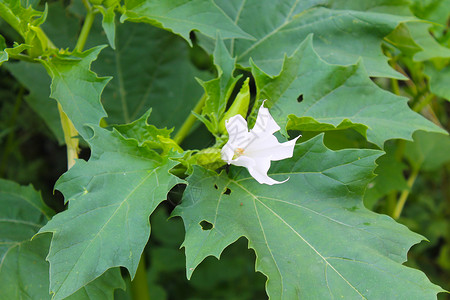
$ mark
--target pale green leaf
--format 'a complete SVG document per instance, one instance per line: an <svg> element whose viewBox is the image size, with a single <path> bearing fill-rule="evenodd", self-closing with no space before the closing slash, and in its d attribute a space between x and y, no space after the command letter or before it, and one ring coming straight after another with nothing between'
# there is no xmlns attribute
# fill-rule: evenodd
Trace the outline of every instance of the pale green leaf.
<svg viewBox="0 0 450 300"><path fill-rule="evenodd" d="M126 10L121 18L121 22L127 21L142 22L146 22L158 27L171 31L181 36L190 43L190 39L189 35L192 30L197 30L210 37L215 37L218 31L223 38L253 38L240 28L221 10L213 0L179 0L175 1L155 0L125 0L125 6Z"/></svg>
<svg viewBox="0 0 450 300"><path fill-rule="evenodd" d="M369 211L361 204L365 186L373 175L374 161L382 152L374 150L352 150L330 151L323 144L320 136L296 146L293 157L273 164L268 174L276 180L290 179L285 183L272 186L259 184L242 168L231 168L231 174L220 174L197 167L187 180L189 184L184 194L182 202L175 210L175 214L181 216L185 224L186 236L184 243L186 254L188 278L204 258L211 255L219 257L223 249L243 235L249 240L249 247L256 251L256 269L267 275L266 291L271 299L436 299L436 293L442 291L438 286L432 284L422 272L402 265L406 258L406 252L412 245L421 241L422 237L408 230L405 226L398 224L389 217ZM209 222L213 228L202 229L203 221Z"/></svg>
<svg viewBox="0 0 450 300"><path fill-rule="evenodd" d="M258 99L268 99L267 105L271 108L271 113L281 128L311 131L325 131L352 127L365 136L367 134L367 140L383 148L385 140L397 138L411 139L412 133L418 129L445 133L445 131L408 108L407 99L390 93L380 88L369 79L364 67L360 64L348 66L338 66L329 64L320 59L312 45L312 39L310 35L299 47L291 57L285 59L282 72L278 76L270 77L254 65L252 71L254 75L259 95Z"/></svg>
<svg viewBox="0 0 450 300"><path fill-rule="evenodd" d="M431 132L418 131L413 135L414 141L408 141L405 146L405 155L413 167L429 171L438 169L439 168L446 163L450 161L450 137L448 134L430 133Z"/></svg>
<svg viewBox="0 0 450 300"><path fill-rule="evenodd" d="M95 73L90 70L90 66L104 46L99 46L80 53L66 54L60 54L41 61L52 79L51 90L51 97L58 101L62 108L74 125L77 130L84 139L88 138L90 133L86 126L88 124L98 125L100 121L106 114L100 101L101 94L105 86L111 78L109 77L98 77Z"/></svg>
<svg viewBox="0 0 450 300"><path fill-rule="evenodd" d="M180 127L202 94L202 87L196 82L195 77L208 78L210 74L196 69L189 60L189 47L182 39L163 30L143 24L125 23L117 27L116 38L116 51L109 48L103 50L97 61L93 65L93 70L102 74L112 75L113 79L106 87L102 95L102 102L108 114L107 122L112 124L133 122L152 107L152 123L160 127Z"/></svg>
<svg viewBox="0 0 450 300"><path fill-rule="evenodd" d="M69 208L52 219L40 232L53 232L53 237L48 259L51 267L50 288L54 295L54 299L61 299L70 295L111 268L124 265L134 277L141 255L150 235L149 216L160 202L166 199L167 192L181 180L168 172L176 163L167 157L163 158L146 147L140 147L135 139L126 139L116 131L111 132L97 127L92 127L94 131L93 137L88 140L92 149L91 159L87 162L80 160L65 174L58 181L56 186L64 195L69 204Z"/></svg>
<svg viewBox="0 0 450 300"><path fill-rule="evenodd" d="M57 139L60 145L64 143L64 137L61 125L57 104L53 99L50 99L50 89L51 79L47 74L44 67L39 64L29 63L24 61L16 63L9 63L4 65L9 72L29 91L29 94L25 96L25 99L30 106L44 121Z"/></svg>
<svg viewBox="0 0 450 300"><path fill-rule="evenodd" d="M244 30L256 38L256 40L233 39L230 45L232 55L237 57L237 62L244 67L249 67L250 57L267 74L274 75L279 74L285 54L290 55L296 50L298 46L309 34L313 33L316 50L323 59L330 63L343 65L354 64L361 56L364 65L371 76L378 76L400 78L405 78L387 64L387 59L380 50L382 39L393 30L399 23L411 18L380 13L330 9L323 7L316 7L325 1L307 1L285 0L281 1L259 0L232 0L230 1L219 1L218 5Z"/></svg>

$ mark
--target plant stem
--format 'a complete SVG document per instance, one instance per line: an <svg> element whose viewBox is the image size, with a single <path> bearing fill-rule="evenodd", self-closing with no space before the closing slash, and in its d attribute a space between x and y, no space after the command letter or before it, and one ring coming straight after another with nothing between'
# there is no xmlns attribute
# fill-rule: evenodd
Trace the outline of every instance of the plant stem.
<svg viewBox="0 0 450 300"><path fill-rule="evenodd" d="M416 112L420 112L425 107L433 100L435 96L431 93L429 93L423 100L418 102L414 105L413 110Z"/></svg>
<svg viewBox="0 0 450 300"><path fill-rule="evenodd" d="M77 137L78 133L74 126L62 109L61 105L58 102L58 109L64 134L64 137L67 149L67 164L69 170L75 163L75 159L78 158L79 147L79 141Z"/></svg>
<svg viewBox="0 0 450 300"><path fill-rule="evenodd" d="M78 39L74 50L79 52L83 51L83 49L87 40L90 30L93 24L95 17L95 13L91 10L93 9L89 9L86 16L83 26Z"/></svg>
<svg viewBox="0 0 450 300"><path fill-rule="evenodd" d="M6 167L9 155L11 152L15 134L14 129L12 129L10 133L8 135L5 148L2 156L0 168L0 177L3 177ZM13 112L10 119L8 123L8 128L10 128L14 126L22 103L23 95L25 90L23 86L21 86L18 93L14 106Z"/></svg>
<svg viewBox="0 0 450 300"><path fill-rule="evenodd" d="M179 146L181 143L188 134L191 128L196 121L196 117L192 114L190 114L178 131L174 138L174 140ZM196 105L193 110L194 113L200 114L203 107L205 103L207 97L205 93L200 99Z"/></svg>
<svg viewBox="0 0 450 300"><path fill-rule="evenodd" d="M392 78L391 81L391 86L392 90L396 95L400 95L400 91L398 81L397 79Z"/></svg>
<svg viewBox="0 0 450 300"><path fill-rule="evenodd" d="M394 219L398 219L400 216L409 194L412 187L417 177L419 172L419 168L415 167L413 169L411 174L407 181L407 184L409 188L408 190L404 190L401 194L397 202L394 212L392 216Z"/></svg>
<svg viewBox="0 0 450 300"><path fill-rule="evenodd" d="M143 253L139 262L139 263L134 279L131 283L131 287L132 299L135 300L149 300L150 296L148 287L146 270L145 266L145 262L144 253Z"/></svg>

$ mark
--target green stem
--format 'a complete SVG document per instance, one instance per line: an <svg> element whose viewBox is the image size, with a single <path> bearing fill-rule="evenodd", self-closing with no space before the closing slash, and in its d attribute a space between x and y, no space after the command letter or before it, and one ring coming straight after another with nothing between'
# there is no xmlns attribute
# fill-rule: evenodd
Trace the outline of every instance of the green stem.
<svg viewBox="0 0 450 300"><path fill-rule="evenodd" d="M392 78L391 81L391 86L392 90L396 95L400 95L400 91L398 81L397 79Z"/></svg>
<svg viewBox="0 0 450 300"><path fill-rule="evenodd" d="M192 114L191 113L182 125L176 134L174 138L174 140L179 146L181 143L188 134L193 125L196 121L198 119ZM194 113L200 114L203 107L205 103L207 97L205 93L200 99L196 105L193 110Z"/></svg>
<svg viewBox="0 0 450 300"><path fill-rule="evenodd" d="M413 110L416 112L420 112L424 108L433 100L435 96L431 93L429 93L423 100L418 102L414 105Z"/></svg>
<svg viewBox="0 0 450 300"><path fill-rule="evenodd" d="M94 21L95 17L95 13L90 9L89 9L87 14L81 31L74 50L79 52L83 51L83 49L87 40L89 33Z"/></svg>
<svg viewBox="0 0 450 300"><path fill-rule="evenodd" d="M413 168L412 172L410 176L407 181L407 184L409 188L408 190L404 190L401 194L397 202L393 215L392 215L394 219L398 219L400 216L402 212L404 206L408 197L412 187L417 177L419 172L419 168Z"/></svg>
<svg viewBox="0 0 450 300"><path fill-rule="evenodd" d="M149 290L147 280L147 276L146 272L145 263L144 253L143 253L139 262L139 263L134 279L131 283L131 287L132 299L135 300L149 300L150 298Z"/></svg>
<svg viewBox="0 0 450 300"><path fill-rule="evenodd" d="M8 159L9 155L10 154L12 149L12 145L14 141L15 134L14 129L12 129L7 138L5 149L3 153L0 168L0 177L3 177ZM10 128L14 126L22 103L23 96L25 89L21 86L17 95L12 115L8 123L8 128Z"/></svg>

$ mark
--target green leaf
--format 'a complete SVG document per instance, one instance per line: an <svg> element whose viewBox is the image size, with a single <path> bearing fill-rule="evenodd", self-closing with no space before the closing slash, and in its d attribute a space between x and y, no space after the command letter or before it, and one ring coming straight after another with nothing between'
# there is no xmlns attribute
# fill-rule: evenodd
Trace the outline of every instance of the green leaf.
<svg viewBox="0 0 450 300"><path fill-rule="evenodd" d="M422 19L428 20L433 22L438 23L444 27L447 25L448 19L448 13L450 10L450 2L446 0L411 0L411 9L414 13L416 15Z"/></svg>
<svg viewBox="0 0 450 300"><path fill-rule="evenodd" d="M324 7L315 7L324 1L304 1L286 0L280 1L262 0L234 0L217 3L231 19L244 30L256 38L256 40L235 39L230 44L231 54L237 57L237 62L244 67L249 67L250 57L265 72L270 75L279 74L285 54L290 55L295 51L300 43L310 34L314 33L314 41L318 54L329 63L343 65L354 64L361 56L364 65L371 76L391 77L404 79L404 76L392 69L387 63L387 59L380 50L382 40L388 34L401 22L408 20L411 18L381 13L328 9Z"/></svg>
<svg viewBox="0 0 450 300"><path fill-rule="evenodd" d="M432 93L449 101L450 101L450 64L447 63L443 68L439 68L430 62L426 62L424 72L429 79L430 89Z"/></svg>
<svg viewBox="0 0 450 300"><path fill-rule="evenodd" d="M384 13L407 16L412 16L411 12L409 8L410 0L362 0L358 1L346 0L335 0L330 2L331 7L335 9L344 9L351 10L366 11Z"/></svg>
<svg viewBox="0 0 450 300"><path fill-rule="evenodd" d="M96 5L98 6L94 6L99 9L100 13L101 12L103 17L102 22L102 26L104 30L108 40L109 44L112 48L113 49L115 49L115 30L116 32L115 23L115 9L116 5L105 8L102 6Z"/></svg>
<svg viewBox="0 0 450 300"><path fill-rule="evenodd" d="M396 47L400 49L403 53L411 57L416 61L424 61L436 58L446 58L450 57L450 49L440 45L429 32L429 28L433 25L423 22L409 22L402 24L393 32L387 37L387 40Z"/></svg>
<svg viewBox="0 0 450 300"><path fill-rule="evenodd" d="M98 59L93 65L93 70L100 73L113 75L113 79L106 87L102 95L102 102L108 114L107 122L111 124L129 123L137 119L151 108L153 112L152 123L160 127L179 127L190 113L191 109L202 95L202 89L196 81L195 77L207 78L209 74L203 71L198 71L189 60L189 47L182 39L160 29L151 27L145 24L124 23L117 27L116 40L116 50L104 49Z"/></svg>
<svg viewBox="0 0 450 300"><path fill-rule="evenodd" d="M70 12L66 10L62 1L53 2L48 5L48 15L46 21L41 26L45 33L55 45L59 48L66 49L66 48L73 49L75 46L77 41L77 37L81 29L80 19L75 18ZM86 14L83 10L83 16Z"/></svg>
<svg viewBox="0 0 450 300"><path fill-rule="evenodd" d="M8 61L10 55L17 55L24 51L25 50L30 48L31 47L25 44L15 44L13 48L7 48L6 43L4 38L0 34L0 65L1 67L2 63Z"/></svg>
<svg viewBox="0 0 450 300"><path fill-rule="evenodd" d="M202 111L203 114L213 114L219 118L222 116L225 111L228 99L230 96L236 83L241 76L235 77L233 75L235 68L236 59L233 59L229 53L220 35L216 40L215 49L213 54L214 62L217 72L217 78L211 80L207 82L202 82L207 98Z"/></svg>
<svg viewBox="0 0 450 300"><path fill-rule="evenodd" d="M0 207L5 208L0 211L0 219L2 224L0 231L0 299L50 299L49 288L49 266L45 260L50 244L50 235L44 235L36 237L31 241L31 237L41 228L54 213L51 209L46 206L42 200L39 192L35 191L31 186L21 186L11 181L0 179ZM123 281L118 267L88 285L68 299L72 300L81 299L113 299L113 290L119 287L123 288Z"/></svg>
<svg viewBox="0 0 450 300"><path fill-rule="evenodd" d="M126 20L136 22L145 22L157 27L165 29L175 33L181 36L189 43L191 43L189 35L192 30L197 30L210 37L215 37L218 30L223 38L253 38L240 28L222 11L214 1L210 0L180 0L176 1L154 0L125 0L125 6L126 10L121 19L121 23Z"/></svg>
<svg viewBox="0 0 450 300"><path fill-rule="evenodd" d="M167 192L181 180L168 172L176 163L168 157L162 158L155 152L145 147L140 147L135 139L126 139L116 131L111 132L93 125L94 136L88 141L92 149L91 159L87 162L79 159L74 166L57 181L56 188L62 192L69 203L69 208L52 219L40 232L53 232L53 238L48 258L51 267L50 288L54 295L54 299L61 299L70 295L111 268L124 265L134 277L141 255L150 235L149 216L160 202L166 199Z"/></svg>
<svg viewBox="0 0 450 300"><path fill-rule="evenodd" d="M31 6L23 7L20 0L0 0L0 16L12 27L25 38L28 34L30 25L37 26L41 24L45 19L45 13L34 10Z"/></svg>
<svg viewBox="0 0 450 300"><path fill-rule="evenodd" d="M33 186L21 186L14 182L0 179L0 258L0 299L22 299L33 295L34 297L42 299L49 298L48 287L48 267L45 261L45 257L47 253L49 240L44 237L30 242L31 237L52 217L53 213L51 209L46 206L42 200L40 193L34 190Z"/></svg>
<svg viewBox="0 0 450 300"><path fill-rule="evenodd" d="M243 168L232 168L229 177L224 172L220 174L197 167L187 180L189 184L183 196L182 204L177 206L174 213L182 217L185 224L186 236L184 243L186 254L188 278L204 258L211 255L218 257L225 247L244 235L249 241L249 247L254 249L257 257L256 268L267 276L266 291L271 299L325 299L334 298L357 299L430 299L436 297L436 293L442 291L439 287L431 284L422 272L403 266L407 250L423 238L384 215L379 215L366 209L361 202L366 185L373 175L374 161L382 152L374 150L352 150L330 151L323 144L320 136L303 143L297 145L292 158L275 163L269 172L270 176L277 180L289 179L285 184L271 186L258 184ZM208 221L212 228L201 228Z"/></svg>
<svg viewBox="0 0 450 300"><path fill-rule="evenodd" d="M39 64L25 62L21 62L4 64L6 68L29 92L25 99L32 109L43 119L58 141L60 145L64 144L64 135L61 126L60 118L56 102L52 99L50 99L50 88L51 80L47 74L44 67Z"/></svg>
<svg viewBox="0 0 450 300"><path fill-rule="evenodd" d="M360 63L349 66L341 66L331 65L321 60L312 45L312 39L310 35L299 47L291 57L285 59L282 72L278 76L270 77L253 64L252 69L259 94L258 99L269 99L268 104L275 119L282 129L289 129L313 131L324 131L348 128L352 127L363 135L371 142L382 148L385 140L397 138L411 139L412 133L418 129L445 133L445 131L408 108L407 99L390 93L380 88L370 80L364 68Z"/></svg>
<svg viewBox="0 0 450 300"><path fill-rule="evenodd" d="M364 195L364 205L371 210L378 200L392 192L397 191L410 190L404 177L403 172L406 168L405 164L398 160L395 155L397 148L390 145L386 145L385 150L386 154L377 159L377 167L374 172L377 176L369 183L365 194Z"/></svg>
<svg viewBox="0 0 450 300"><path fill-rule="evenodd" d="M46 68L48 73L52 79L51 90L51 97L59 102L65 112L77 130L84 139L88 138L90 133L85 125L90 124L98 125L100 121L106 114L100 101L101 94L104 88L111 78L109 77L98 77L95 73L90 70L90 66L104 46L99 46L80 53L66 54L59 54L54 57L50 57L46 60L41 60L41 62Z"/></svg>
<svg viewBox="0 0 450 300"><path fill-rule="evenodd" d="M405 155L413 167L429 171L436 170L446 163L450 161L450 138L448 134L444 135L443 134L418 131L413 135L414 141L408 141L405 146Z"/></svg>
<svg viewBox="0 0 450 300"><path fill-rule="evenodd" d="M226 108L228 100L237 82L242 75L235 77L234 75L236 59L233 59L229 53L221 37L219 35L216 40L215 50L213 54L214 62L217 72L217 78L211 80L206 82L200 81L200 83L203 87L207 96L202 112L202 116L207 116L209 119L199 118L205 123L212 133L217 134L219 133L219 123L222 118Z"/></svg>
<svg viewBox="0 0 450 300"><path fill-rule="evenodd" d="M150 149L161 149L167 152L172 148L171 145L177 150L183 151L179 147L174 141L170 139L170 133L174 130L170 130L166 128L159 129L153 125L149 125L148 122L152 109L151 109L137 120L131 123L122 125L115 125L114 127L124 138L128 139L132 139L138 142L138 145L147 147Z"/></svg>

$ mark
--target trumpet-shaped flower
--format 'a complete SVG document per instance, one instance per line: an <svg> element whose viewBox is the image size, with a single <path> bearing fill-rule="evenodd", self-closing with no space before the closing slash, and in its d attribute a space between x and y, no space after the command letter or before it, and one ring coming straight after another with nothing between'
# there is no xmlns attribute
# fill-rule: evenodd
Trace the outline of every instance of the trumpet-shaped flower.
<svg viewBox="0 0 450 300"><path fill-rule="evenodd" d="M229 139L221 151L221 158L229 164L246 167L252 177L262 184L266 184L270 185L283 183L290 178L280 182L270 178L267 174L270 167L271 161L276 161L292 157L295 144L297 140L300 136L287 142L279 143L277 139L273 134L281 129L271 115L268 109L264 107L264 101L259 110L255 125L249 132L246 120L240 115L235 115L226 121L225 125L229 135Z"/></svg>

